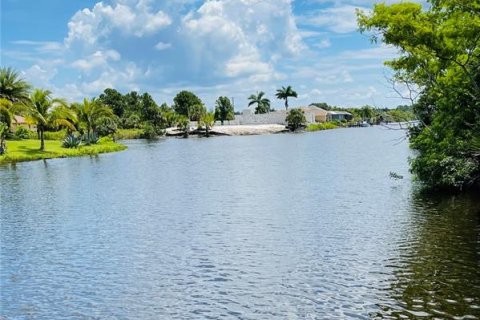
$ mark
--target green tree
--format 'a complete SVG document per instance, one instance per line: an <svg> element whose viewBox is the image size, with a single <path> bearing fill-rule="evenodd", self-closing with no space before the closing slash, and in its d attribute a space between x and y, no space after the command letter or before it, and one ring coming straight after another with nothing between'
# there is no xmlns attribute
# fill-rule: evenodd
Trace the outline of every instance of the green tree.
<svg viewBox="0 0 480 320"><path fill-rule="evenodd" d="M258 92L256 93L258 94L253 94L249 96L248 100L250 100L248 106L252 105L257 104L255 111L256 114L262 114L266 113L270 111L270 103L271 103L269 99L264 97L265 93L262 91Z"/></svg>
<svg viewBox="0 0 480 320"><path fill-rule="evenodd" d="M0 70L0 98L8 100L14 103L19 102L24 102L28 100L31 87L29 83L20 78L18 73L11 68L2 67Z"/></svg>
<svg viewBox="0 0 480 320"><path fill-rule="evenodd" d="M216 100L215 107L215 120L217 120L221 121L222 126L226 120L233 120L234 118L234 109L232 104L229 98L222 96Z"/></svg>
<svg viewBox="0 0 480 320"><path fill-rule="evenodd" d="M5 142L9 129L8 125L5 123L0 122L0 155L3 155L6 151L6 144Z"/></svg>
<svg viewBox="0 0 480 320"><path fill-rule="evenodd" d="M285 107L287 111L288 109L288 98L291 97L297 98L298 97L297 92L294 91L291 86L283 87L282 85L282 88L277 90L276 96L278 100L279 99L285 100Z"/></svg>
<svg viewBox="0 0 480 320"><path fill-rule="evenodd" d="M72 130L76 130L74 123L76 120L76 115L67 106L66 100L51 97L51 92L47 90L35 89L27 100L22 102L20 109L31 120L36 123L39 136L41 142L40 147L41 152L45 149L44 137L44 133L47 128L54 127L66 127Z"/></svg>
<svg viewBox="0 0 480 320"><path fill-rule="evenodd" d="M165 122L165 127L169 128L175 126L177 122L178 118L178 114L170 107L165 103L164 103L160 106L160 110L163 118Z"/></svg>
<svg viewBox="0 0 480 320"><path fill-rule="evenodd" d="M209 137L210 133L210 131L213 127L215 124L215 114L212 112L208 112L204 114L200 120L200 121L205 128L205 132L206 132L205 136L208 137Z"/></svg>
<svg viewBox="0 0 480 320"><path fill-rule="evenodd" d="M375 5L371 13L358 12L359 27L362 32L372 32L372 41L376 42L380 41L398 48L400 53L398 58L386 62L395 72L393 81L414 85L420 89L421 95L414 107L416 115L420 121L420 125L410 131L410 140L412 148L416 150L416 155L411 161L412 172L429 187L438 188L464 188L478 183L480 176L480 155L472 147L480 135L480 5L478 1L456 0L429 0L429 5L424 10L420 4L408 2L390 5L382 4Z"/></svg>
<svg viewBox="0 0 480 320"><path fill-rule="evenodd" d="M72 105L72 109L76 112L78 121L80 126L87 135L87 137L92 137L97 135L97 130L98 126L102 124L105 119L113 119L115 116L111 108L103 104L100 99L92 98L94 99L89 100L85 98L82 103L76 103Z"/></svg>
<svg viewBox="0 0 480 320"><path fill-rule="evenodd" d="M0 98L0 123L2 123L6 124L9 129L11 127L10 126L14 116L12 110L13 103L11 101L4 98Z"/></svg>
<svg viewBox="0 0 480 320"><path fill-rule="evenodd" d="M205 115L207 111L206 110L205 106L202 104L196 104L194 105L190 105L188 109L189 109L188 113L189 115L189 119L192 121L198 121L200 124L200 121L203 115Z"/></svg>
<svg viewBox="0 0 480 320"><path fill-rule="evenodd" d="M203 104L200 98L198 97L193 93L189 91L183 91L179 92L174 98L174 103L173 107L175 111L176 112L181 115L187 116L190 120L191 118L189 112L190 111L192 106L199 105L203 105Z"/></svg>
<svg viewBox="0 0 480 320"><path fill-rule="evenodd" d="M184 115L179 115L177 119L177 126L183 133L183 135L186 139L189 135L190 127L190 121L188 117Z"/></svg>
<svg viewBox="0 0 480 320"><path fill-rule="evenodd" d="M361 107L359 111L358 112L363 120L369 120L373 118L375 114L373 108L367 105L366 105L362 107Z"/></svg>
<svg viewBox="0 0 480 320"><path fill-rule="evenodd" d="M102 103L110 107L113 111L116 116L121 117L123 116L127 108L125 98L121 93L116 90L111 88L104 89L104 93L100 94L99 99Z"/></svg>
<svg viewBox="0 0 480 320"><path fill-rule="evenodd" d="M291 109L288 113L286 119L287 124L288 128L292 131L295 131L306 124L306 120L305 115L303 110L299 109Z"/></svg>

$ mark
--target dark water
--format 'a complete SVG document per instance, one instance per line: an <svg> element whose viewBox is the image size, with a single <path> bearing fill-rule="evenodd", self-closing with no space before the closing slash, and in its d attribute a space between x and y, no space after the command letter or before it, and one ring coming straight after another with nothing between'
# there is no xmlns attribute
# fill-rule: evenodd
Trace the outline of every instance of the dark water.
<svg viewBox="0 0 480 320"><path fill-rule="evenodd" d="M0 166L1 268L1 293L0 318L13 319L355 319L379 318L480 319L480 196L426 196L416 190L407 171L409 151L401 132L375 128L357 128L305 134L180 140L171 139L150 143L142 141L128 142L129 150L96 158L62 159ZM390 171L403 175L403 180L389 179Z"/></svg>

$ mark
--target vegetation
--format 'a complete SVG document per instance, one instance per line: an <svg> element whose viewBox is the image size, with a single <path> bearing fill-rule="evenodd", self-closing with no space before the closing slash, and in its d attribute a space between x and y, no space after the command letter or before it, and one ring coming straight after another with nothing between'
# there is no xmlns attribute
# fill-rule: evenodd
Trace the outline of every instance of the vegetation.
<svg viewBox="0 0 480 320"><path fill-rule="evenodd" d="M399 48L401 53L399 58L386 62L395 72L393 82L406 84L406 88L419 87L420 96L414 105L414 111L420 121L419 126L410 130L410 140L412 148L417 151L416 155L411 161L411 170L427 187L463 189L478 184L480 177L480 152L477 143L480 139L480 6L477 1L443 0L429 0L429 6L424 10L420 4L408 2L390 5L382 4L375 5L371 13L358 12L359 25L362 32L372 32L372 41L379 41Z"/></svg>
<svg viewBox="0 0 480 320"><path fill-rule="evenodd" d="M320 123L310 124L306 127L306 131L311 132L317 131L335 129L339 126L334 123L330 122L326 122L324 123Z"/></svg>
<svg viewBox="0 0 480 320"><path fill-rule="evenodd" d="M182 115L187 117L191 120L193 120L191 114L192 110L199 108L194 106L203 106L203 102L193 93L189 91L181 91L173 99L174 103L173 108L177 114ZM194 115L198 117L198 114Z"/></svg>
<svg viewBox="0 0 480 320"><path fill-rule="evenodd" d="M209 137L209 133L210 131L213 127L215 123L215 114L211 112L208 112L204 114L200 120L201 124L205 129L205 136L208 137Z"/></svg>
<svg viewBox="0 0 480 320"><path fill-rule="evenodd" d="M13 103L22 102L28 101L29 96L29 92L32 87L27 82L19 77L18 73L11 68L6 68L2 67L0 70L0 98L5 99Z"/></svg>
<svg viewBox="0 0 480 320"><path fill-rule="evenodd" d="M38 149L38 140L21 140L19 141L7 141L8 152L5 154L0 156L0 164L3 163L27 161L45 159L71 157L91 155L97 155L103 153L119 151L126 149L126 147L122 145L109 141L101 142L95 145L87 146L81 146L78 148L74 148L70 149L62 147L62 141L46 141L45 146L45 150L42 151Z"/></svg>
<svg viewBox="0 0 480 320"><path fill-rule="evenodd" d="M293 109L288 112L286 119L287 125L287 126L291 131L295 131L300 128L305 126L306 122L306 120L304 112L302 109Z"/></svg>
<svg viewBox="0 0 480 320"><path fill-rule="evenodd" d="M77 130L73 124L76 120L76 114L67 108L67 103L61 99L51 97L51 91L45 90L35 89L27 101L22 102L19 109L30 118L36 124L40 140L40 149L42 152L45 148L44 133L48 127L67 127L74 131Z"/></svg>
<svg viewBox="0 0 480 320"><path fill-rule="evenodd" d="M89 137L94 137L98 134L97 130L102 121L107 121L113 119L114 115L113 110L105 105L99 100L94 98L90 100L84 99L83 103L77 103L72 105L72 108L76 113L79 131L85 135L87 140L90 142L94 140Z"/></svg>
<svg viewBox="0 0 480 320"><path fill-rule="evenodd" d="M285 100L285 109L288 110L288 99L289 97L293 97L297 98L298 97L297 92L294 91L291 86L286 86L288 87L283 87L280 89L278 89L276 95L277 99L280 99Z"/></svg>
<svg viewBox="0 0 480 320"><path fill-rule="evenodd" d="M261 91L254 94L250 95L248 99L249 101L249 105L248 103L249 108L251 105L257 104L255 111L256 114L262 114L267 113L270 111L270 107L271 103L269 99L264 97L265 93Z"/></svg>
<svg viewBox="0 0 480 320"><path fill-rule="evenodd" d="M221 121L222 126L223 125L225 121L234 119L234 109L232 104L229 98L222 96L216 100L215 107L215 120L217 120Z"/></svg>

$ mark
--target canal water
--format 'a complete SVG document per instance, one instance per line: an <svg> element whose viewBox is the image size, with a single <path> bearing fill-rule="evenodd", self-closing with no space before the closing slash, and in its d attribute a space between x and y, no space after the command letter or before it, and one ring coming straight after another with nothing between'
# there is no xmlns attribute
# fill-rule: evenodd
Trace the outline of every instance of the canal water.
<svg viewBox="0 0 480 320"><path fill-rule="evenodd" d="M332 130L313 133L201 139L167 139L155 141L127 141L128 151L94 157L49 160L0 166L0 282L0 319L6 319L429 319L480 319L480 195L436 195L421 193L408 171L408 157L412 155L402 131L373 127ZM404 178L390 179L390 171Z"/></svg>

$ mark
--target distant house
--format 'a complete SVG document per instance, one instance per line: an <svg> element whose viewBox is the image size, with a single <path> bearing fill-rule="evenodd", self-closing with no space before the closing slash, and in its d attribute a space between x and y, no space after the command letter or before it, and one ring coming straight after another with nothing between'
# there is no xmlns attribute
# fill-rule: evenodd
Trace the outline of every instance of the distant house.
<svg viewBox="0 0 480 320"><path fill-rule="evenodd" d="M328 111L327 114L327 121L341 121L345 120L349 121L349 120L353 119L353 115L351 113L344 111Z"/></svg>
<svg viewBox="0 0 480 320"><path fill-rule="evenodd" d="M304 107L300 107L299 109L303 110L305 114L306 119L308 123L322 122L326 122L327 120L327 116L328 112L325 110L321 108L311 105L310 106Z"/></svg>
<svg viewBox="0 0 480 320"><path fill-rule="evenodd" d="M38 130L37 129L36 125L32 124L25 119L24 117L17 115L15 115L11 125L13 131L15 132L19 127L23 127L30 130L34 131Z"/></svg>

